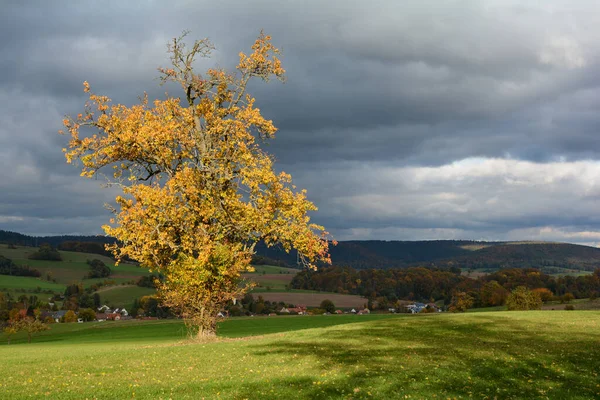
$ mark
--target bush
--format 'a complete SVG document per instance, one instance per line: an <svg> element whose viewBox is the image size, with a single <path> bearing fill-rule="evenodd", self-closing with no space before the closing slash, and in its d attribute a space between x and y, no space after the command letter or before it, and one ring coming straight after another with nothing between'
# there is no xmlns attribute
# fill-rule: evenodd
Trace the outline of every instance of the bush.
<svg viewBox="0 0 600 400"><path fill-rule="evenodd" d="M539 293L529 290L524 286L519 286L511 292L506 301L506 303L508 310L537 310L541 309L542 301Z"/></svg>
<svg viewBox="0 0 600 400"><path fill-rule="evenodd" d="M449 308L449 312L464 312L468 309L472 307L474 300L468 293L464 292L456 292L453 296Z"/></svg>
<svg viewBox="0 0 600 400"><path fill-rule="evenodd" d="M65 315L62 317L61 322L68 323L77 322L77 316L74 311L70 310L68 311L67 311Z"/></svg>
<svg viewBox="0 0 600 400"><path fill-rule="evenodd" d="M566 305L565 308L565 310L575 310L575 307L572 305Z"/></svg>
<svg viewBox="0 0 600 400"><path fill-rule="evenodd" d="M42 244L37 252L33 253L29 256L29 259L38 260L61 261L63 260L59 252L54 248L47 244Z"/></svg>
<svg viewBox="0 0 600 400"><path fill-rule="evenodd" d="M562 296L561 297L561 302L564 303L568 303L574 299L576 297L571 293L567 293Z"/></svg>
<svg viewBox="0 0 600 400"><path fill-rule="evenodd" d="M112 270L107 266L102 261L97 259L87 260L87 263L90 267L90 271L88 274L88 278L104 278L110 276Z"/></svg>
<svg viewBox="0 0 600 400"><path fill-rule="evenodd" d="M320 305L320 308L330 313L335 313L335 307L334 303L330 300L328 299L326 299L322 301Z"/></svg>
<svg viewBox="0 0 600 400"><path fill-rule="evenodd" d="M85 309L80 309L79 314L79 318L86 322L93 321L96 319L96 315L95 311L90 308L83 308Z"/></svg>

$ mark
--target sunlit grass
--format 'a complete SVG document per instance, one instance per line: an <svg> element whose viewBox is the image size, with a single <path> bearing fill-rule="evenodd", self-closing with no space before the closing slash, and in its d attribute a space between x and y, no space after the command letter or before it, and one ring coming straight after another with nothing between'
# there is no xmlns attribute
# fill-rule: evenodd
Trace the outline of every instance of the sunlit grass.
<svg viewBox="0 0 600 400"><path fill-rule="evenodd" d="M598 370L600 366L600 312L506 312L407 316L268 335L249 339L225 339L210 343L197 343L182 341L184 333L178 321L158 321L153 324L105 325L85 340L42 342L39 336L32 345L22 344L0 347L1 365L0 398L152 398L233 398L237 399L292 398L371 398L382 399L405 398L514 398L591 399L600 397ZM307 322L338 318L333 316L265 318L249 330L258 335L270 322L303 321ZM222 330L248 329L248 319L230 320ZM81 332L71 338L87 336ZM55 330L56 335L69 335Z"/></svg>

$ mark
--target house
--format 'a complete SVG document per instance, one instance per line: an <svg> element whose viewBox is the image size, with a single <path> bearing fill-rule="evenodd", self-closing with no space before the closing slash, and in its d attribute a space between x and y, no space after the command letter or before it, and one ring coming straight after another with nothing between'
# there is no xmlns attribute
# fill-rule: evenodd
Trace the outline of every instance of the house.
<svg viewBox="0 0 600 400"><path fill-rule="evenodd" d="M97 309L98 312L103 313L110 313L111 311L111 310L108 306L104 305Z"/></svg>
<svg viewBox="0 0 600 400"><path fill-rule="evenodd" d="M54 312L52 316L57 323L60 322L67 312L67 310L60 310L55 312Z"/></svg>
<svg viewBox="0 0 600 400"><path fill-rule="evenodd" d="M112 320L117 321L121 320L121 314L117 313L111 313L107 314L107 320Z"/></svg>
<svg viewBox="0 0 600 400"><path fill-rule="evenodd" d="M335 311L335 314L339 314L337 315L342 314L343 314L343 311L339 309Z"/></svg>
<svg viewBox="0 0 600 400"><path fill-rule="evenodd" d="M106 313L96 313L96 320L98 321L102 321L102 322L107 320L108 316L108 314Z"/></svg>
<svg viewBox="0 0 600 400"><path fill-rule="evenodd" d="M370 314L370 310L367 308L364 309L359 311L357 314L358 315Z"/></svg>
<svg viewBox="0 0 600 400"><path fill-rule="evenodd" d="M299 315L307 314L306 313L307 308L306 305L297 305L296 307L292 307L288 308L289 313L293 312L297 313Z"/></svg>
<svg viewBox="0 0 600 400"><path fill-rule="evenodd" d="M351 311L351 313L355 314L358 312L353 308Z"/></svg>
<svg viewBox="0 0 600 400"><path fill-rule="evenodd" d="M290 310L288 308L284 307L278 312L283 313L290 313Z"/></svg>
<svg viewBox="0 0 600 400"><path fill-rule="evenodd" d="M423 303L417 302L416 303L405 306L410 313L415 314L420 312L427 306Z"/></svg>

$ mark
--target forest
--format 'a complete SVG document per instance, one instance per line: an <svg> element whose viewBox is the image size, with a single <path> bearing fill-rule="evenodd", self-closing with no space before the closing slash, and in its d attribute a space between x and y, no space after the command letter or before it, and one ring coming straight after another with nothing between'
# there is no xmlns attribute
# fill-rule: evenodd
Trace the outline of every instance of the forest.
<svg viewBox="0 0 600 400"><path fill-rule="evenodd" d="M317 290L364 296L370 300L393 302L399 300L410 300L428 302L443 300L445 304L449 304L453 295L457 292L467 292L474 300L474 306L481 307L502 305L510 292L521 285L531 289L546 289L554 297L559 298L566 295L576 298L596 298L600 291L600 268L590 275L553 277L533 268L512 268L504 269L476 278L461 275L461 270L455 267L448 269L418 267L387 269L369 269L359 270L349 267L338 267L332 266L313 271L305 270L296 275L290 284L293 289Z"/></svg>

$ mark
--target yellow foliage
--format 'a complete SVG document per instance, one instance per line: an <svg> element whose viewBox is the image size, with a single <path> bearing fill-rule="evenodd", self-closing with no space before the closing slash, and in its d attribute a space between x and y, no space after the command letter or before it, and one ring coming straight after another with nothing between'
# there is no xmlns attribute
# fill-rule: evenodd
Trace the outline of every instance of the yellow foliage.
<svg viewBox="0 0 600 400"><path fill-rule="evenodd" d="M82 163L82 176L92 177L105 167L111 168L112 183L120 186L124 194L117 196L114 223L103 227L106 233L118 239L122 245L111 247L118 261L127 256L140 262L142 266L161 272L167 277L160 290L164 302L187 316L204 312L215 313L224 302L238 294L240 274L248 269L255 242L262 240L269 246L280 243L286 251L296 248L306 266L314 268L317 262L329 262L327 235L322 226L311 223L308 213L317 209L307 198L304 190L296 191L289 174L274 172L272 157L260 148L261 141L274 137L276 129L272 121L265 119L246 90L249 80L255 77L267 81L272 77L283 79L285 73L278 58L279 50L271 44L270 37L261 33L248 56L241 52L236 74L219 69L209 69L204 76L193 72L192 64L195 56L207 57L213 48L207 40L196 41L188 51L182 37L174 39L169 48L173 68L160 68L162 82L172 81L180 84L185 94L184 101L174 97L150 102L145 94L139 104L130 107L112 103L108 97L94 94L84 81L84 92L89 93L84 113L62 121L70 136L69 148L64 151L68 163L78 160ZM196 311L184 308L187 303L193 303Z"/></svg>

